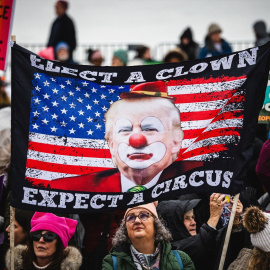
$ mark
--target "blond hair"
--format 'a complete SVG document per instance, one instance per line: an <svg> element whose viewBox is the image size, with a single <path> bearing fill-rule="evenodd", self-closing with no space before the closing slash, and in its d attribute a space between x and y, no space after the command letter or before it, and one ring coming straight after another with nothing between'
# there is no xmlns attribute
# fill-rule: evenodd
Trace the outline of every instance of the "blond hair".
<svg viewBox="0 0 270 270"><path fill-rule="evenodd" d="M270 252L265 252L257 248L254 248L253 250L253 254L249 262L249 266L248 270L269 270L270 268Z"/></svg>

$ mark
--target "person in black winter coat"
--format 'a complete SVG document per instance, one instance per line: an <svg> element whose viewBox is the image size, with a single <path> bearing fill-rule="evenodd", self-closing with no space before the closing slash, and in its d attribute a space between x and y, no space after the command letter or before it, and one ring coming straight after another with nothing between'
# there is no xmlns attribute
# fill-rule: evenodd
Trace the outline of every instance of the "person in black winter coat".
<svg viewBox="0 0 270 270"><path fill-rule="evenodd" d="M258 21L254 23L253 27L254 33L256 37L256 39L255 46L259 46L263 45L269 41L270 41L270 37L267 32L267 30L266 23L263 21Z"/></svg>
<svg viewBox="0 0 270 270"><path fill-rule="evenodd" d="M201 199L186 200L182 201L178 200L164 201L159 203L157 207L157 211L160 217L164 220L167 227L172 234L173 240L171 243L173 248L181 249L189 255L194 263L196 270L213 269L216 264L217 257L224 234L226 230L226 227L217 230L216 227L222 213L223 207L226 201L223 201L224 195L213 193L210 197L210 217L206 223L204 223L199 229L196 225L193 209L200 203ZM238 213L242 212L242 206L239 201Z"/></svg>
<svg viewBox="0 0 270 270"><path fill-rule="evenodd" d="M197 59L197 57L199 50L199 44L194 41L191 29L188 27L183 33L180 37L180 42L178 45L178 47L184 51L188 56L188 60L192 60Z"/></svg>
<svg viewBox="0 0 270 270"><path fill-rule="evenodd" d="M48 43L47 42L47 47L53 46L55 50L57 44L60 42L65 42L68 44L69 48L70 55L70 59L72 59L72 54L76 47L76 41L75 28L73 22L70 17L66 14L67 8L68 10L68 5L67 1L57 1L55 7L56 13L58 17L57 17L53 23Z"/></svg>

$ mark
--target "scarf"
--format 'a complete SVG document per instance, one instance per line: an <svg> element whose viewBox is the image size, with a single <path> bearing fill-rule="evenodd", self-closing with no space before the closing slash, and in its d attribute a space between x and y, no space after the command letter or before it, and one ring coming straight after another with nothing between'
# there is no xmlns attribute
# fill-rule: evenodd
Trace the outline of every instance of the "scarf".
<svg viewBox="0 0 270 270"><path fill-rule="evenodd" d="M135 249L133 245L130 246L131 253L134 263L136 266L137 270L159 270L160 255L160 251L161 247L159 243L154 253L152 254L144 254L139 252Z"/></svg>

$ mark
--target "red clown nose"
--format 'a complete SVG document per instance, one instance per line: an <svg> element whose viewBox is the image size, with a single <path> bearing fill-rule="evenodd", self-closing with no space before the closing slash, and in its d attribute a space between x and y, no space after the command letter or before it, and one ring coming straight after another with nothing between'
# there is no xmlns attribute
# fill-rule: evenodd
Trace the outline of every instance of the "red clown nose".
<svg viewBox="0 0 270 270"><path fill-rule="evenodd" d="M129 139L129 144L134 148L141 148L147 145L146 137L142 134L138 133L131 135Z"/></svg>

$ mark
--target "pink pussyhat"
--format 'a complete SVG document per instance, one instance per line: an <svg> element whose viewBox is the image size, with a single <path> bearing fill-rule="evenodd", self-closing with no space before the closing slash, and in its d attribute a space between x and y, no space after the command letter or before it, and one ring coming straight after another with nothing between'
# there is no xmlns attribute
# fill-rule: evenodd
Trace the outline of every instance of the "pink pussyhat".
<svg viewBox="0 0 270 270"><path fill-rule="evenodd" d="M63 217L59 217L51 213L49 213L35 212L31 220L31 231L29 232L36 232L34 231L44 230L53 232L57 234L61 240L63 244L64 248L66 248L70 239L73 235L75 231L77 223L77 221L75 220Z"/></svg>

